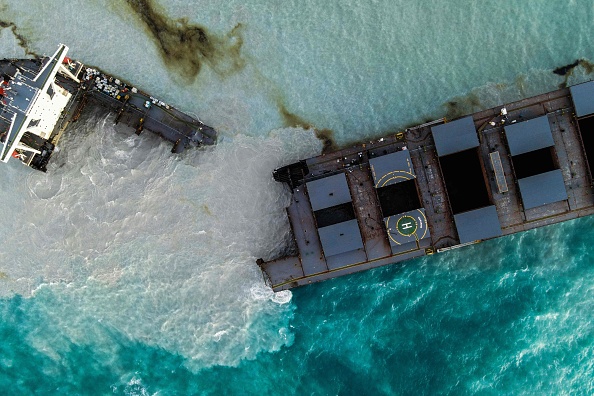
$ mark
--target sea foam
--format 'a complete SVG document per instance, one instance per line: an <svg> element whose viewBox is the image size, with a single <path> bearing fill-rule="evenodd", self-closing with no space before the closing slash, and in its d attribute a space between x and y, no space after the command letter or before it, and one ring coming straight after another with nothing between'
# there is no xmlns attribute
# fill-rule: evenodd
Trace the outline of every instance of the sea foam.
<svg viewBox="0 0 594 396"><path fill-rule="evenodd" d="M5 241L11 248L0 251L0 262L10 262L11 257L27 257L5 268L8 279L2 282L5 295L16 291L25 296L32 292L42 302L51 300L52 306L46 313L73 342L84 344L90 327L98 323L133 340L138 340L187 356L196 367L215 364L235 364L244 358L253 358L260 350L274 350L290 342L292 336L280 330L287 327L293 308L289 303L291 292L276 295L264 285L262 275L255 264L255 258L281 252L289 242L289 226L281 210L288 202L289 192L271 178L271 171L285 158L313 155L322 145L311 132L298 129L279 130L264 139L237 135L232 142L174 157L169 152L170 146L151 135L137 137L112 125L113 117L93 113L74 126L63 142L69 148L56 154L47 174L28 172L26 176L28 191L23 194L24 203L16 216L21 220ZM34 248L24 256L19 246L24 239ZM26 171L10 168L9 173Z"/></svg>

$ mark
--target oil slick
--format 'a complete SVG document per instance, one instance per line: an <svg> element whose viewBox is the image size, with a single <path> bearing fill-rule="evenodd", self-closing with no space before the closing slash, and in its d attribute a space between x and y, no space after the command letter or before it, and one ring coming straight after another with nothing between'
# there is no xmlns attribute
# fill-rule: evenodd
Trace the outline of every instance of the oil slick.
<svg viewBox="0 0 594 396"><path fill-rule="evenodd" d="M333 131L329 129L319 129L297 115L289 111L283 103L279 102L277 104L281 116L284 122L284 127L301 127L305 129L313 129L316 137L323 142L322 153L328 153L339 149L338 145L337 145L333 135Z"/></svg>
<svg viewBox="0 0 594 396"><path fill-rule="evenodd" d="M576 60L572 63L562 66L558 67L553 70L553 73L564 77L564 81L559 84L559 88L564 88L568 86L568 81L574 71L578 66L583 68L586 74L591 74L594 70L594 64L586 59L582 58Z"/></svg>
<svg viewBox="0 0 594 396"><path fill-rule="evenodd" d="M556 75L564 76L572 72L574 68L578 66L580 62L580 60L579 59L574 62L570 64L563 66L557 68L553 70L553 73L558 74Z"/></svg>
<svg viewBox="0 0 594 396"><path fill-rule="evenodd" d="M191 23L186 18L175 20L169 18L150 0L126 0L127 5L139 19L157 45L164 62L167 67L174 70L188 83L193 82L199 74L202 68L206 64L218 75L223 78L234 74L242 70L245 65L245 61L241 54L243 42L242 33L243 25L237 24L229 33L222 37L210 34L205 27Z"/></svg>
<svg viewBox="0 0 594 396"><path fill-rule="evenodd" d="M24 50L26 54L36 58L40 56L33 51L32 51L29 44L29 40L23 35L19 33L16 24L8 21L0 20L0 28L2 29L9 28L11 31L20 47Z"/></svg>
<svg viewBox="0 0 594 396"><path fill-rule="evenodd" d="M465 96L461 96L454 98L443 105L446 111L444 116L449 119L454 119L475 112L484 108L483 104L482 104L478 95L474 92L471 92Z"/></svg>
<svg viewBox="0 0 594 396"><path fill-rule="evenodd" d="M243 41L242 35L243 25L238 23L226 36L219 37L208 32L205 27L191 23L186 19L173 20L167 17L152 0L126 0L127 4L148 31L156 43L166 66L174 70L188 83L195 81L205 63L219 76L223 78L228 77L244 69L246 62L241 52ZM316 137L322 141L324 153L338 149L332 131L328 129L319 129L297 115L288 111L282 100L274 98L285 127L300 127L314 130ZM280 89L274 88L274 97L280 97Z"/></svg>

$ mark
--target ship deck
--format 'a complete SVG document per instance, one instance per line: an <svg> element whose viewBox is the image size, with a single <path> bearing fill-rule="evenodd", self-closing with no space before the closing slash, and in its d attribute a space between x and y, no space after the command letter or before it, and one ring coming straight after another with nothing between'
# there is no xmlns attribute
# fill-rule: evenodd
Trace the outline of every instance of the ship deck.
<svg viewBox="0 0 594 396"><path fill-rule="evenodd" d="M78 61L69 63L72 75L80 79L80 83L70 77L60 74L56 74L56 84L73 94L66 108L62 113L47 140L56 146L67 126L76 121L85 109L98 106L116 114L115 122L125 124L138 134L148 130L173 144L172 152L179 153L186 148L216 144L216 131L195 117L188 115L134 87L128 83L108 75L97 69L86 67ZM0 61L0 74L6 79L11 79L18 71L32 80L48 59L8 59ZM11 124L11 115L7 103L25 113L26 95L3 95L3 90L0 94L0 137L6 132Z"/></svg>
<svg viewBox="0 0 594 396"><path fill-rule="evenodd" d="M444 123L444 119L408 129L395 135L305 160L308 172L293 190L292 202L287 210L299 254L270 261L258 260L259 264L273 290L279 291L412 258L444 251L480 241L462 243L456 225L455 216L431 128ZM471 114L479 143L477 150L481 165L481 172L486 184L490 204L495 206L501 230L500 235L507 235L542 226L594 214L594 194L585 151L576 118L570 90L566 88L505 105L507 116L501 114L502 106ZM529 208L524 207L517 176L504 127L543 116L547 117L554 143L554 160L556 168L560 170L568 199ZM430 238L417 238L416 242L394 247L375 190L370 160L376 157L397 152L408 149L415 175L418 197L424 211ZM340 173L345 174L361 236L363 247L336 256L326 257L307 188L307 183ZM466 171L462 166L460 177L464 179Z"/></svg>
<svg viewBox="0 0 594 396"><path fill-rule="evenodd" d="M178 153L189 147L214 144L216 140L216 131L196 118L186 114L167 104L137 89L125 82L105 74L98 70L89 68L82 71L81 76L82 81L81 88L82 94L77 108L74 115L74 121L84 108L90 103L98 104L116 113L116 123L123 123L128 126L134 128L138 135L147 130L175 144L172 151Z"/></svg>

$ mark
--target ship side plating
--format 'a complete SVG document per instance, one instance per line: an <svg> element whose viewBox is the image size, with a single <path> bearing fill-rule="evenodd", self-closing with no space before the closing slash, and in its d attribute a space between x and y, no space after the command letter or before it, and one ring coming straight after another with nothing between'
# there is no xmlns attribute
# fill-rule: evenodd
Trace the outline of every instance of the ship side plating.
<svg viewBox="0 0 594 396"><path fill-rule="evenodd" d="M440 252L546 225L594 214L594 194L592 185L594 146L594 82L588 82L449 121L442 119L408 129L395 135L295 163L275 170L274 179L288 185L293 194L287 212L298 254L267 261L259 258L258 263L268 283L276 292L380 266Z"/></svg>

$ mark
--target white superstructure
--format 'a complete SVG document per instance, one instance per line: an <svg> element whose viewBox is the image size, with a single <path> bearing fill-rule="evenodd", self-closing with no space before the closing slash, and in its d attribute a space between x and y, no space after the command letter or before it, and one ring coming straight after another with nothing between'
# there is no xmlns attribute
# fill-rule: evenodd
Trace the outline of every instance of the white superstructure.
<svg viewBox="0 0 594 396"><path fill-rule="evenodd" d="M27 165L31 165L36 156L51 155L43 151L52 150L54 145L46 143L52 136L60 117L67 107L72 96L70 92L57 84L56 77L59 72L75 82L80 82L71 71L71 66L67 57L68 47L61 44L55 54L46 61L40 71L36 75L29 70L15 69L14 75L5 76L1 86L2 90L2 106L0 115L4 125L9 124L8 128L4 131L0 130L0 161L7 162L11 158L18 158Z"/></svg>

